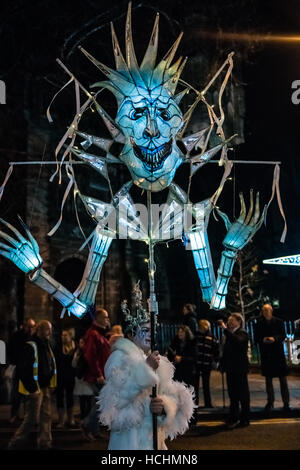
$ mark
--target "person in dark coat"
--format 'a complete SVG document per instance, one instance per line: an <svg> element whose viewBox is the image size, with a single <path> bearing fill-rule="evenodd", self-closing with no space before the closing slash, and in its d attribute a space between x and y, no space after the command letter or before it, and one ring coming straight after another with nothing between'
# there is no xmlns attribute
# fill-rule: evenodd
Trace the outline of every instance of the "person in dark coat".
<svg viewBox="0 0 300 470"><path fill-rule="evenodd" d="M18 391L18 387L20 376L20 363L22 359L23 354L26 342L30 340L34 334L36 327L36 323L34 319L30 317L25 319L22 327L17 331L13 335L9 344L9 350L10 364L16 366L14 371L13 380L12 394L11 415L9 421L10 424L12 424L16 421L21 402L22 402L22 395Z"/></svg>
<svg viewBox="0 0 300 470"><path fill-rule="evenodd" d="M202 384L204 400L204 408L213 408L210 391L210 376L213 364L218 362L219 358L219 344L217 338L210 332L210 322L204 319L200 319L199 324L199 330L196 334L195 338L196 354L196 364L195 387L196 404L198 405L199 401L199 383L200 375L202 378Z"/></svg>
<svg viewBox="0 0 300 470"><path fill-rule="evenodd" d="M282 320L273 316L273 307L269 304L264 304L261 311L262 315L258 321L255 330L255 341L259 345L261 360L261 371L266 381L267 402L265 410L268 414L274 406L274 392L272 379L278 376L280 383L280 389L285 411L289 411L289 393L286 375L287 375L287 366L284 353L283 342L286 336L284 328L284 324Z"/></svg>
<svg viewBox="0 0 300 470"><path fill-rule="evenodd" d="M233 429L238 426L248 426L250 415L250 397L247 374L249 370L248 355L248 344L249 338L247 333L243 328L243 316L238 313L234 313L228 318L227 327L223 321L219 321L219 325L223 328L225 340L221 362L221 371L226 373L227 385L230 402L230 413L228 423L228 428ZM241 412L239 417L239 403L241 406Z"/></svg>
<svg viewBox="0 0 300 470"><path fill-rule="evenodd" d="M73 415L73 407L74 403L73 396L73 392L75 384L75 371L72 366L72 362L75 350L75 343L73 339L73 331L66 329L62 331L61 338L61 343L55 348L55 355L57 367L57 381L56 398L59 421L57 426L58 430L64 427L65 404L66 404L67 416L68 420L67 423L69 427L74 427L75 423Z"/></svg>
<svg viewBox="0 0 300 470"><path fill-rule="evenodd" d="M295 323L294 340L294 341L299 340L300 340L300 319L298 319L293 323Z"/></svg>
<svg viewBox="0 0 300 470"><path fill-rule="evenodd" d="M297 319L295 322L295 328L293 342L293 363L297 365L300 363L300 319Z"/></svg>
<svg viewBox="0 0 300 470"><path fill-rule="evenodd" d="M183 325L184 325L188 326L191 331L193 335L195 335L198 329L197 318L197 316L195 312L196 306L192 304L188 303L183 306L183 312L182 310L183 315L183 319L182 321Z"/></svg>
<svg viewBox="0 0 300 470"><path fill-rule="evenodd" d="M36 334L32 336L31 340L25 344L20 363L20 373L19 390L25 397L25 413L24 420L9 443L8 448L12 450L28 447L27 441L34 430L36 423L38 423L37 442L39 449L48 450L52 448L51 421L51 392L56 386L56 366L54 354L50 344L50 340L52 333L52 324L46 320L42 320L37 323L36 330Z"/></svg>
<svg viewBox="0 0 300 470"><path fill-rule="evenodd" d="M194 386L195 380L195 348L194 337L190 329L185 325L180 325L177 330L177 334L168 349L168 359L174 363L175 367L174 380L186 383L188 385Z"/></svg>

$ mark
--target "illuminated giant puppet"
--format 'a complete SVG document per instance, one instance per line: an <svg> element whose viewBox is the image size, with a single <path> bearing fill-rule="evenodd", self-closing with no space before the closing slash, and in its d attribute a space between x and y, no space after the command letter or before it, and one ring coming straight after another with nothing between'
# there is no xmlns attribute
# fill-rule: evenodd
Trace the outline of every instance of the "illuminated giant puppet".
<svg viewBox="0 0 300 470"><path fill-rule="evenodd" d="M230 171L227 155L227 144L222 127L224 115L221 105L221 98L226 82L222 85L219 97L219 117L205 99L206 90L199 92L180 78L186 60L173 61L182 33L161 61L156 64L158 40L158 15L155 21L149 44L142 62L138 65L133 45L131 22L131 5L129 4L126 23L126 57L123 56L112 25L112 40L116 66L114 70L100 63L81 47L82 51L108 79L93 85L111 91L117 100L118 110L114 120L106 113L97 100L99 94L87 91L64 66L79 93L80 88L88 97L83 106L77 106L77 113L66 135L71 141L63 156L72 155L91 166L109 181L107 165L122 163L129 169L132 180L123 185L117 193L112 195L111 204L78 193L87 210L96 223L88 258L82 280L75 292L71 292L45 272L37 243L26 225L21 222L27 234L26 238L10 224L1 219L9 233L1 231L0 253L11 261L26 274L32 282L43 289L60 302L67 312L81 318L94 304L102 267L106 259L112 241L119 233L108 226L108 219L114 211L127 216L119 217L118 229L125 230L129 237L146 242L149 246L150 310L157 310L154 287L154 273L155 269L153 249L156 243L168 240L172 226L170 214L187 207L193 222L173 238L184 238L192 252L202 291L203 300L209 303L212 309L224 309L228 284L237 255L259 229L263 221L265 210L260 214L258 193L254 203L252 191L250 195L250 207L248 213L241 193L241 210L238 219L231 223L226 215L216 207L216 201L222 189L224 182ZM215 194L207 200L194 204L190 203L188 195L173 181L177 168L184 163L190 163L190 177L219 151L222 151L219 164L225 167L223 180ZM156 225L152 219L146 228L137 213L129 190L133 184L147 192L148 208L151 208L151 193L168 189L167 201ZM224 219L227 232L223 242L224 247L216 277L213 268L207 230L209 219L213 208ZM95 107L112 135L111 141L78 130L78 124L82 115L91 105ZM201 101L207 108L211 123L211 127L184 138L184 133L195 107ZM184 115L180 108L180 103L184 95L191 90L197 93L194 103ZM215 125L221 144L207 150L210 134ZM109 151L114 141L123 144L122 152L116 156ZM105 157L86 152L90 146L104 150ZM189 156L198 142L202 150L201 155L194 157ZM80 150L75 144L75 138L84 137ZM233 63L230 55L221 69ZM177 84L184 84L185 88L176 94ZM67 173L72 175L72 160L67 166Z"/></svg>

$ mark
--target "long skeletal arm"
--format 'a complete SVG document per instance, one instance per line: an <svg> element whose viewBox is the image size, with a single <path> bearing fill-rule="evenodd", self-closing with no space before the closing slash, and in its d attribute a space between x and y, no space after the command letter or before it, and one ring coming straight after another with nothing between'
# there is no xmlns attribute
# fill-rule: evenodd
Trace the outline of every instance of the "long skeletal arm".
<svg viewBox="0 0 300 470"><path fill-rule="evenodd" d="M95 231L88 259L81 282L74 294L77 295L81 302L85 303L87 305L93 305L95 300L97 290L100 279L101 270L106 259L109 248L113 238L105 235L100 232L100 225L98 225Z"/></svg>
<svg viewBox="0 0 300 470"><path fill-rule="evenodd" d="M223 242L224 248L221 257L217 280L215 278L210 249L207 234L207 227L212 206L207 200L194 206L193 214L196 219L196 225L193 230L186 233L189 239L195 265L199 278L202 292L203 300L209 303L211 308L217 310L226 308L226 297L228 290L228 285L238 253L250 240L259 229L264 219L266 206L260 217L259 200L259 195L257 192L254 214L253 213L253 193L251 189L250 196L250 207L247 215L244 199L242 194L240 194L241 208L240 216L232 225L225 214L218 210L218 212L225 222L227 230L227 234Z"/></svg>
<svg viewBox="0 0 300 470"><path fill-rule="evenodd" d="M204 301L210 303L214 293L216 280L212 263L211 254L207 235L206 230L202 229L197 232L193 232L189 233L189 237L195 265L200 282L203 300Z"/></svg>
<svg viewBox="0 0 300 470"><path fill-rule="evenodd" d="M193 205L189 203L187 194L178 186L173 183L170 186L170 190L166 206L161 218L162 222L162 233L170 231L170 223L164 221L168 219L171 207L176 212L175 202L184 214L184 234L189 243L185 247L191 250L193 255L195 266L199 277L203 300L210 303L214 293L216 283L207 233L207 228L211 212L213 208L212 202L208 199ZM193 216L196 222L192 229L192 218L189 216ZM174 224L176 223L176 219L174 215Z"/></svg>
<svg viewBox="0 0 300 470"><path fill-rule="evenodd" d="M0 237L10 244L0 242L0 254L10 260L25 273L29 275L29 280L47 292L54 298L60 302L67 311L80 318L86 313L88 307L94 303L102 267L106 259L108 250L111 244L112 238L100 232L100 226L98 225L95 231L87 264L80 284L76 291L72 293L49 275L42 267L42 259L39 254L39 248L36 241L25 224L21 222L29 239L24 238L12 225L1 219L0 220L3 224L15 234L16 238L14 238L1 231Z"/></svg>
<svg viewBox="0 0 300 470"><path fill-rule="evenodd" d="M59 301L62 306L69 312L76 316L76 317L80 318L86 313L88 305L82 302L73 294L69 291L63 286L49 275L44 269L37 269L33 274L29 275L29 279L35 284L50 294L54 298Z"/></svg>
<svg viewBox="0 0 300 470"><path fill-rule="evenodd" d="M230 222L228 218L225 214L218 210L218 212L225 222L226 227L228 231L223 243L225 250L222 252L220 265L218 271L218 275L216 283L216 288L211 303L211 308L218 310L226 308L226 297L228 290L228 285L238 253L250 240L259 229L261 226L265 216L266 206L264 209L260 217L259 198L259 193L257 193L256 198L255 210L253 215L253 193L251 189L250 196L250 206L247 216L246 213L246 208L242 192L240 194L241 210L239 218L232 224Z"/></svg>
<svg viewBox="0 0 300 470"><path fill-rule="evenodd" d="M197 221L194 229L186 233L190 242L190 247L192 251L195 265L199 279L202 293L203 301L210 303L214 293L216 280L213 267L210 248L207 233L207 228L212 208L213 207L209 199L204 201L193 206L193 215Z"/></svg>
<svg viewBox="0 0 300 470"><path fill-rule="evenodd" d="M228 290L228 284L230 279L232 275L233 269L237 256L237 252L229 250L225 250L222 252L220 265L218 271L218 275L215 287L215 292L211 299L211 308L216 310L220 310L226 308L226 297Z"/></svg>

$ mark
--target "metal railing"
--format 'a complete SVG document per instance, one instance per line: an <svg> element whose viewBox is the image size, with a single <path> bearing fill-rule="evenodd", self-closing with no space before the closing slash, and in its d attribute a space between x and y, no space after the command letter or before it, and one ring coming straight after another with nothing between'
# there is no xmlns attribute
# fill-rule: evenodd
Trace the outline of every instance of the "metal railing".
<svg viewBox="0 0 300 470"><path fill-rule="evenodd" d="M175 337L179 324L172 324L160 323L157 327L157 333L156 338L157 344L157 348L161 354L165 354L167 348ZM251 364L259 364L260 360L259 349L254 340L254 332L257 319L255 319L250 321L246 322L245 328L249 336L249 351L248 356ZM286 334L286 338L284 342L284 351L288 364L292 364L292 346L295 328L294 326L294 322L290 320L284 320L284 326ZM223 330L215 323L211 323L211 330L213 334L219 341L221 344L223 335Z"/></svg>

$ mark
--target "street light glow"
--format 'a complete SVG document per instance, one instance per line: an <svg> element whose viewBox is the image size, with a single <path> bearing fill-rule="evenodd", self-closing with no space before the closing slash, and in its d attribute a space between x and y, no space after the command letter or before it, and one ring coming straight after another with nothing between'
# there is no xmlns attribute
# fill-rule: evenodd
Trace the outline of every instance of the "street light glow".
<svg viewBox="0 0 300 470"><path fill-rule="evenodd" d="M232 32L218 31L198 31L194 33L199 37L202 37L210 39L219 39L236 41L245 42L268 42L291 43L295 43L300 42L300 36L296 35L283 35L261 34L256 34Z"/></svg>

